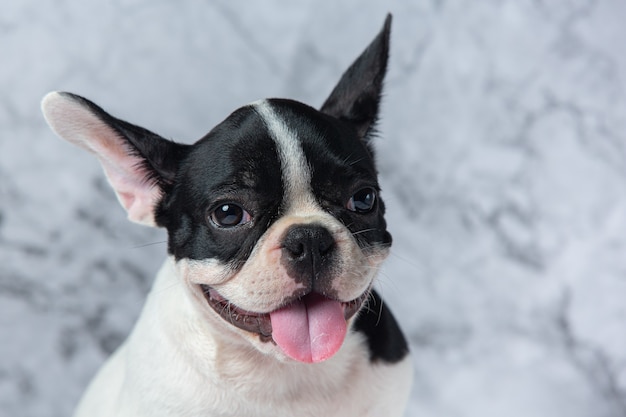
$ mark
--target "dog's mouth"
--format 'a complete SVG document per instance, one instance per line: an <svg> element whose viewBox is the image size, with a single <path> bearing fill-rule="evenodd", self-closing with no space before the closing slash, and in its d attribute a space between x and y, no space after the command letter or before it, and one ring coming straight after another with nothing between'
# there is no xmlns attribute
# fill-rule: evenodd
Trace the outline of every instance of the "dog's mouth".
<svg viewBox="0 0 626 417"><path fill-rule="evenodd" d="M207 285L201 284L200 287L210 307L222 318L234 326L250 332L259 334L262 341L267 341L271 340L272 328L269 313L256 313L245 310L238 307L222 296L215 290Z"/></svg>
<svg viewBox="0 0 626 417"><path fill-rule="evenodd" d="M232 303L209 286L201 284L200 287L210 307L223 319L237 328L259 335L260 339L265 342L273 341L290 357L303 362L318 362L331 356L340 348L346 333L346 322L357 313L369 295L369 290L365 291L362 295L353 300L346 302L334 300L314 292L305 295L272 312L266 313L258 313L245 310Z"/></svg>

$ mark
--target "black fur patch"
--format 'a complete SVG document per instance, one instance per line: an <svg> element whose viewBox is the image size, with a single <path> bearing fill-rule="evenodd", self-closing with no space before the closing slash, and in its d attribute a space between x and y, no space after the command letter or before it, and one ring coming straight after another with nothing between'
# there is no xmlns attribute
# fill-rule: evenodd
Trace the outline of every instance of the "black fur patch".
<svg viewBox="0 0 626 417"><path fill-rule="evenodd" d="M359 314L356 319L353 329L364 334L370 351L370 361L374 362L383 361L381 362L394 363L399 362L407 356L409 352L408 344L400 328L395 319L376 291L372 290L368 303Z"/></svg>
<svg viewBox="0 0 626 417"><path fill-rule="evenodd" d="M157 210L157 222L169 230L169 251L178 259L215 259L236 266L245 262L258 240L278 216L283 194L280 163L275 144L267 132L264 123L251 107L243 107L235 112L194 145L187 156L181 163L171 192L165 195ZM219 228L209 220L210 213L222 205L228 203L241 205L254 219L248 224L231 228Z"/></svg>

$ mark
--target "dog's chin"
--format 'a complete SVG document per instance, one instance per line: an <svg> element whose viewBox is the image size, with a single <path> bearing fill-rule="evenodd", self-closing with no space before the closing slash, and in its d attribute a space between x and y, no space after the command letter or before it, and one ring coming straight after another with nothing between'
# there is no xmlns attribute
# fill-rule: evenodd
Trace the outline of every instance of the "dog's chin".
<svg viewBox="0 0 626 417"><path fill-rule="evenodd" d="M248 311L241 308L231 302L210 286L203 284L198 285L204 296L208 305L226 322L235 327L258 336L262 342L273 342L272 333L272 326L269 312L265 313L260 313ZM339 301L346 321L350 320L361 308L368 297L370 292L369 288L365 292L355 299L345 302ZM325 297L316 293L310 293L298 298L305 300L309 297ZM282 308L290 304L288 302L278 308Z"/></svg>

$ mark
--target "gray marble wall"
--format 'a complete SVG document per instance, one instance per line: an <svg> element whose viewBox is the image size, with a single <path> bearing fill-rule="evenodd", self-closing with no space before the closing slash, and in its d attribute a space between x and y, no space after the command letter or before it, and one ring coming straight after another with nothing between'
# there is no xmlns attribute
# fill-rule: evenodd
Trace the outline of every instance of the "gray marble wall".
<svg viewBox="0 0 626 417"><path fill-rule="evenodd" d="M187 143L197 139L236 107L259 98L282 95L319 106L343 70L378 31L387 11L394 12L393 45L377 152L395 245L378 285L408 335L414 357L415 385L407 415L458 417L614 417L626 415L626 3L618 0L449 0L377 2L350 1L182 2L135 0L66 2L25 0L3 4L0 14L0 416L67 416L90 377L131 328L166 250L163 232L129 224L94 159L55 138L43 123L38 101L49 90L67 90L86 96L121 117Z"/></svg>

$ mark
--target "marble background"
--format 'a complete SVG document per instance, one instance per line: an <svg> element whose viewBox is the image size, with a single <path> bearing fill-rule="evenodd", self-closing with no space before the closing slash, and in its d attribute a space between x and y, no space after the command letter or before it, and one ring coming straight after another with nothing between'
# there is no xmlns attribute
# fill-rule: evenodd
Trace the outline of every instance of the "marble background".
<svg viewBox="0 0 626 417"><path fill-rule="evenodd" d="M388 10L394 13L392 52L377 152L395 247L378 284L409 337L414 359L415 383L407 416L470 417L613 417L626 415L626 3L618 0L435 0L383 2L346 1L178 2L148 0L84 1L27 0L3 3L0 22L0 415L9 417L68 416L88 379L130 330L166 250L163 232L128 224L95 159L57 139L44 124L38 102L49 90L67 90L89 97L114 114L169 137L191 143L238 106L266 96L291 97L319 106L345 68L378 31Z"/></svg>

